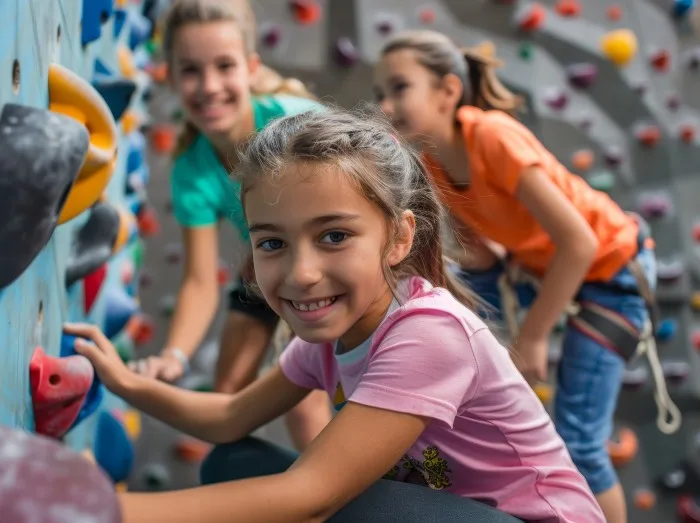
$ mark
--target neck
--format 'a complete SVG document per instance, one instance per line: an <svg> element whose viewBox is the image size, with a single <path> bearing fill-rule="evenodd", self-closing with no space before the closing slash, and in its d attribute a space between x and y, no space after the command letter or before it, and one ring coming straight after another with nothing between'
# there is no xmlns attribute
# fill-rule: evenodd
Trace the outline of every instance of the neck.
<svg viewBox="0 0 700 523"><path fill-rule="evenodd" d="M233 167L237 162L237 152L238 146L246 140L249 135L255 131L255 123L252 108L249 108L232 129L227 132L214 135L208 137L217 153L222 164L229 168Z"/></svg>
<svg viewBox="0 0 700 523"><path fill-rule="evenodd" d="M393 294L387 285L384 293L377 297L368 310L340 339L345 353L352 350L367 340L378 327L385 317L390 306L393 300Z"/></svg>
<svg viewBox="0 0 700 523"><path fill-rule="evenodd" d="M463 136L460 128L456 125L450 125L446 128L431 134L432 142L432 147L431 151L436 158L447 172L449 178L457 184L468 184L469 180L469 165Z"/></svg>

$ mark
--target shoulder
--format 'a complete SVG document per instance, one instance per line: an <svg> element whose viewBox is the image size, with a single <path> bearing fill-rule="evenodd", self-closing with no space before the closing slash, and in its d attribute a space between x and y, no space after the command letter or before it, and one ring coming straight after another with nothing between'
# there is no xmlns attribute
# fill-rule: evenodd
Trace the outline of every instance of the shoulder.
<svg viewBox="0 0 700 523"><path fill-rule="evenodd" d="M483 111L474 126L474 132L477 137L500 142L506 139L511 139L515 136L530 140L534 139L533 133L523 124L515 118L502 111L494 110Z"/></svg>
<svg viewBox="0 0 700 523"><path fill-rule="evenodd" d="M203 149L210 146L206 138L199 134L188 147L174 158L171 171L172 176L175 181L181 181L185 179L192 178L195 172L199 178L201 168L203 163L202 158Z"/></svg>
<svg viewBox="0 0 700 523"><path fill-rule="evenodd" d="M252 101L256 122L256 127L260 129L276 118L291 116L312 110L323 110L324 106L320 103L310 99L288 95L262 95L253 97Z"/></svg>

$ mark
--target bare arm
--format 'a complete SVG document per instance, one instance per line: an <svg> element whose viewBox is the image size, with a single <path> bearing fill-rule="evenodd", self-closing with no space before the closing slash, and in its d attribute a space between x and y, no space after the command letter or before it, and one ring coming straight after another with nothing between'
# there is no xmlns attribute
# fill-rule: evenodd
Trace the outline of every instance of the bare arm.
<svg viewBox="0 0 700 523"><path fill-rule="evenodd" d="M537 298L532 305L520 329L520 338L526 340L540 340L548 336L563 312L578 291L595 257L598 247L598 241L591 228L580 213L542 171L537 166L529 169L522 175L515 195L529 210L550 236L556 248L556 252L544 277Z"/></svg>
<svg viewBox="0 0 700 523"><path fill-rule="evenodd" d="M493 267L501 257L505 255L501 246L478 236L471 228L456 217L451 217L450 223L454 234L454 238L457 244L449 250L448 256L458 263L461 267L467 270L487 270Z"/></svg>
<svg viewBox="0 0 700 523"><path fill-rule="evenodd" d="M193 523L320 522L326 520L388 472L416 440L426 427L426 421L416 416L365 406L349 402L294 465L285 473L161 494L123 494L120 498L124 515L124 523L167 521L171 523Z"/></svg>
<svg viewBox="0 0 700 523"><path fill-rule="evenodd" d="M219 299L219 292L217 279L218 253L218 232L216 226L196 228L183 228L183 239L185 252L184 276L178 295L176 307L171 323L166 348L178 348L188 357L192 356L204 337L217 310Z"/></svg>

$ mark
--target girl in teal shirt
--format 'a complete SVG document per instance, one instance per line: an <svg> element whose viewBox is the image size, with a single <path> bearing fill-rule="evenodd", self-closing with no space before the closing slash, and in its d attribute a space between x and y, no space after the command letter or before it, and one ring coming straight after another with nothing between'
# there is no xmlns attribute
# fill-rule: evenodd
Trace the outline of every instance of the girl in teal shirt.
<svg viewBox="0 0 700 523"><path fill-rule="evenodd" d="M237 161L237 149L249 136L279 117L322 108L298 80L284 78L262 65L255 51L256 35L254 14L247 0L175 0L164 18L162 30L163 48L168 64L170 82L180 99L187 123L176 152L171 180L174 215L182 228L185 253L185 271L166 345L160 354L132 364L132 368L142 374L172 382L185 374L190 359L205 335L215 314L219 297L217 273L219 255L218 228L220 221L230 221L247 244L248 231L241 207L240 186L228 176ZM222 336L214 386L217 391L234 393L254 380L279 319L265 302L247 294L243 279L253 278L249 252L245 252L240 279L229 295L228 314ZM286 417L295 446L302 450L330 421L330 407L323 393L313 394Z"/></svg>

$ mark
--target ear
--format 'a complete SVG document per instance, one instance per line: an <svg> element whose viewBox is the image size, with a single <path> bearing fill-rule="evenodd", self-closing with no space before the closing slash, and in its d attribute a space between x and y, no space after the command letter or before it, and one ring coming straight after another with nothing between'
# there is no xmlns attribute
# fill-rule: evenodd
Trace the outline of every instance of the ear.
<svg viewBox="0 0 700 523"><path fill-rule="evenodd" d="M441 80L441 87L444 93L446 105L451 109L457 107L462 99L465 87L457 75L448 72Z"/></svg>
<svg viewBox="0 0 700 523"><path fill-rule="evenodd" d="M411 250L414 238L416 224L414 215L409 209L403 212L396 231L396 236L387 257L387 263L391 268L401 263L407 257Z"/></svg>
<svg viewBox="0 0 700 523"><path fill-rule="evenodd" d="M260 56L256 53L251 53L247 59L247 64L250 77L255 77L258 73L262 62Z"/></svg>

